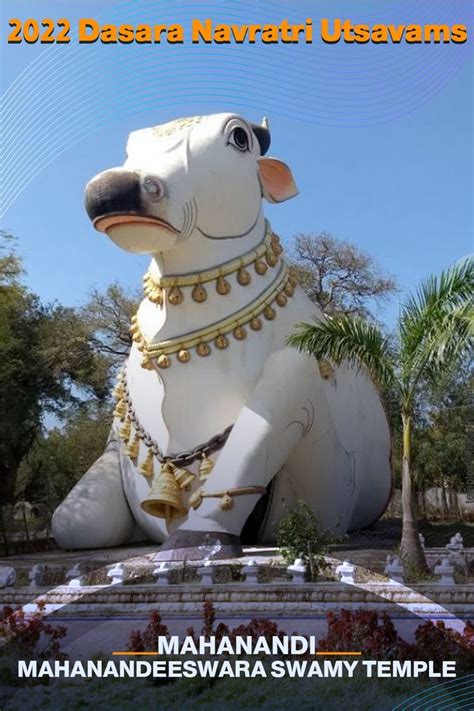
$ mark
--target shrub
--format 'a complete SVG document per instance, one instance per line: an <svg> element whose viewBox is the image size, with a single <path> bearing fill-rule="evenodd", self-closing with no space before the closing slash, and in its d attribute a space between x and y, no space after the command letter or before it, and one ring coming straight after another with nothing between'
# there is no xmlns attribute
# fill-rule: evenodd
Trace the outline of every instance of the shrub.
<svg viewBox="0 0 474 711"><path fill-rule="evenodd" d="M156 651L157 647L157 641L159 636L168 636L168 630L166 625L162 624L160 613L156 609L151 613L149 623L143 632L134 629L131 633L128 644L127 649L134 652L152 651Z"/></svg>
<svg viewBox="0 0 474 711"><path fill-rule="evenodd" d="M66 658L64 654L60 653L60 641L67 633L67 627L54 625L44 621L45 602L40 600L37 604L37 611L32 614L26 614L22 609L16 610L9 606L4 606L0 619L0 636L4 641L5 645L4 649L8 656L30 658L34 656L39 659L60 658Z"/></svg>
<svg viewBox="0 0 474 711"><path fill-rule="evenodd" d="M385 612L381 615L374 611L362 610L351 611L343 609L338 613L331 612L327 613L328 629L326 637L319 641L318 645L320 649L334 651L364 651L368 658L375 659L385 659L400 658L404 643L398 635L390 618Z"/></svg>
<svg viewBox="0 0 474 711"><path fill-rule="evenodd" d="M287 564L291 564L298 558L303 560L307 569L307 579L316 580L319 575L327 570L329 566L324 557L331 539L327 531L320 529L317 519L307 504L300 500L296 506L289 508L285 516L280 520L277 531L277 543Z"/></svg>

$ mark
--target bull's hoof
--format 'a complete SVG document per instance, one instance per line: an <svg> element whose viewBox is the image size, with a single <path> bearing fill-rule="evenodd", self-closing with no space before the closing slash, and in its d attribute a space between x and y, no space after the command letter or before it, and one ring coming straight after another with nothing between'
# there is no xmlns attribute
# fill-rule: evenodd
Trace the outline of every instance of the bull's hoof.
<svg viewBox="0 0 474 711"><path fill-rule="evenodd" d="M239 537L233 534L184 530L176 530L161 547L159 551L154 557L154 561L180 561L184 560L223 559L243 556L243 552Z"/></svg>

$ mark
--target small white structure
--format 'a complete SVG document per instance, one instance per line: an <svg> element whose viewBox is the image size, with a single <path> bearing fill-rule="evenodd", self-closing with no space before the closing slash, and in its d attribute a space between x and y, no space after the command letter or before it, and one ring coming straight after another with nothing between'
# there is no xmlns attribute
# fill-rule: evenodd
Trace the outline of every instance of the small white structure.
<svg viewBox="0 0 474 711"><path fill-rule="evenodd" d="M109 569L107 573L107 577L111 579L110 585L122 585L123 583L125 572L124 567L121 563L117 563Z"/></svg>
<svg viewBox="0 0 474 711"><path fill-rule="evenodd" d="M30 587L42 587L45 583L45 566L41 564L35 564L32 568L29 574Z"/></svg>
<svg viewBox="0 0 474 711"><path fill-rule="evenodd" d="M153 575L156 579L156 585L169 585L169 575L171 571L172 567L170 563L166 561L164 561L153 571Z"/></svg>
<svg viewBox="0 0 474 711"><path fill-rule="evenodd" d="M16 577L16 573L14 568L9 566L0 566L0 588L15 586Z"/></svg>
<svg viewBox="0 0 474 711"><path fill-rule="evenodd" d="M387 555L386 561L386 565L384 571L386 575L390 578L390 584L404 584L404 567L400 557Z"/></svg>
<svg viewBox="0 0 474 711"><path fill-rule="evenodd" d="M419 538L422 548L425 549L425 536L421 533L419 533Z"/></svg>
<svg viewBox="0 0 474 711"><path fill-rule="evenodd" d="M355 575L355 566L348 562L349 561L344 561L342 565L338 566L336 569L336 574L340 576L340 582L347 584L351 584L351 585L355 584L354 573Z"/></svg>
<svg viewBox="0 0 474 711"><path fill-rule="evenodd" d="M434 574L439 576L441 578L436 582L440 585L455 585L454 574L454 568L449 557L445 557L434 569Z"/></svg>
<svg viewBox="0 0 474 711"><path fill-rule="evenodd" d="M306 567L302 559L296 559L293 564L286 569L291 574L292 578L292 583L300 585L305 583L305 579Z"/></svg>
<svg viewBox="0 0 474 711"><path fill-rule="evenodd" d="M453 537L451 537L450 541L446 546L447 549L454 552L460 552L464 548L462 535L458 531Z"/></svg>
<svg viewBox="0 0 474 711"><path fill-rule="evenodd" d="M212 564L210 560L206 560L203 566L199 567L197 571L201 578L201 585L213 585L213 571Z"/></svg>
<svg viewBox="0 0 474 711"><path fill-rule="evenodd" d="M80 563L76 563L66 574L66 578L68 579L68 587L75 588L82 587L83 583L81 578L82 572Z"/></svg>
<svg viewBox="0 0 474 711"><path fill-rule="evenodd" d="M249 584L258 584L258 575L259 567L257 562L252 559L247 562L247 564L243 567L242 571L245 576L245 582Z"/></svg>

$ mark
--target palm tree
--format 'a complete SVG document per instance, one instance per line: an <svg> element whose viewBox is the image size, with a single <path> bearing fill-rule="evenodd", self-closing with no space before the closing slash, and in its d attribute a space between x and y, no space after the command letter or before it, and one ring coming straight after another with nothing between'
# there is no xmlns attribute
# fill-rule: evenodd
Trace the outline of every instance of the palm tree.
<svg viewBox="0 0 474 711"><path fill-rule="evenodd" d="M422 388L428 386L453 369L472 348L474 341L473 317L474 259L469 258L445 271L438 277L429 277L402 305L397 325L395 339L386 336L378 325L345 315L321 318L312 323L302 323L297 326L297 331L288 338L289 344L320 359L326 358L338 365L344 362L351 367L365 370L381 392L394 391L401 408L399 414L402 428L402 499L403 519L401 554L405 560L420 569L426 568L426 562L419 539L415 499L411 471L411 443L414 408Z"/></svg>

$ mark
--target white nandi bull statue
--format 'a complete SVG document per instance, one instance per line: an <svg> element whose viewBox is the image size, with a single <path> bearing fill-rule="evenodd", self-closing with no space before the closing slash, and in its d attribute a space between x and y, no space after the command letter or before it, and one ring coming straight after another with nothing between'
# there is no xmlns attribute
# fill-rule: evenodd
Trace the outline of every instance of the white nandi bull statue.
<svg viewBox="0 0 474 711"><path fill-rule="evenodd" d="M246 522L253 521L254 542L269 540L287 505L303 498L316 514L322 526L341 533L371 524L383 513L391 491L389 427L377 391L364 373L322 362L285 345L296 323L318 316L318 309L297 285L294 273L284 264L280 242L263 215L262 198L276 204L298 194L289 166L265 155L271 141L267 125L255 126L236 114L217 114L183 119L130 134L124 167L109 169L93 178L86 187L86 208L95 228L128 252L152 255L145 281L145 297L132 324L134 344L117 384L115 418L106 450L53 514L53 530L57 543L66 548L89 548L122 545L141 536L162 544L161 557L201 558L204 545L213 542L221 557L240 554L240 535Z"/></svg>

